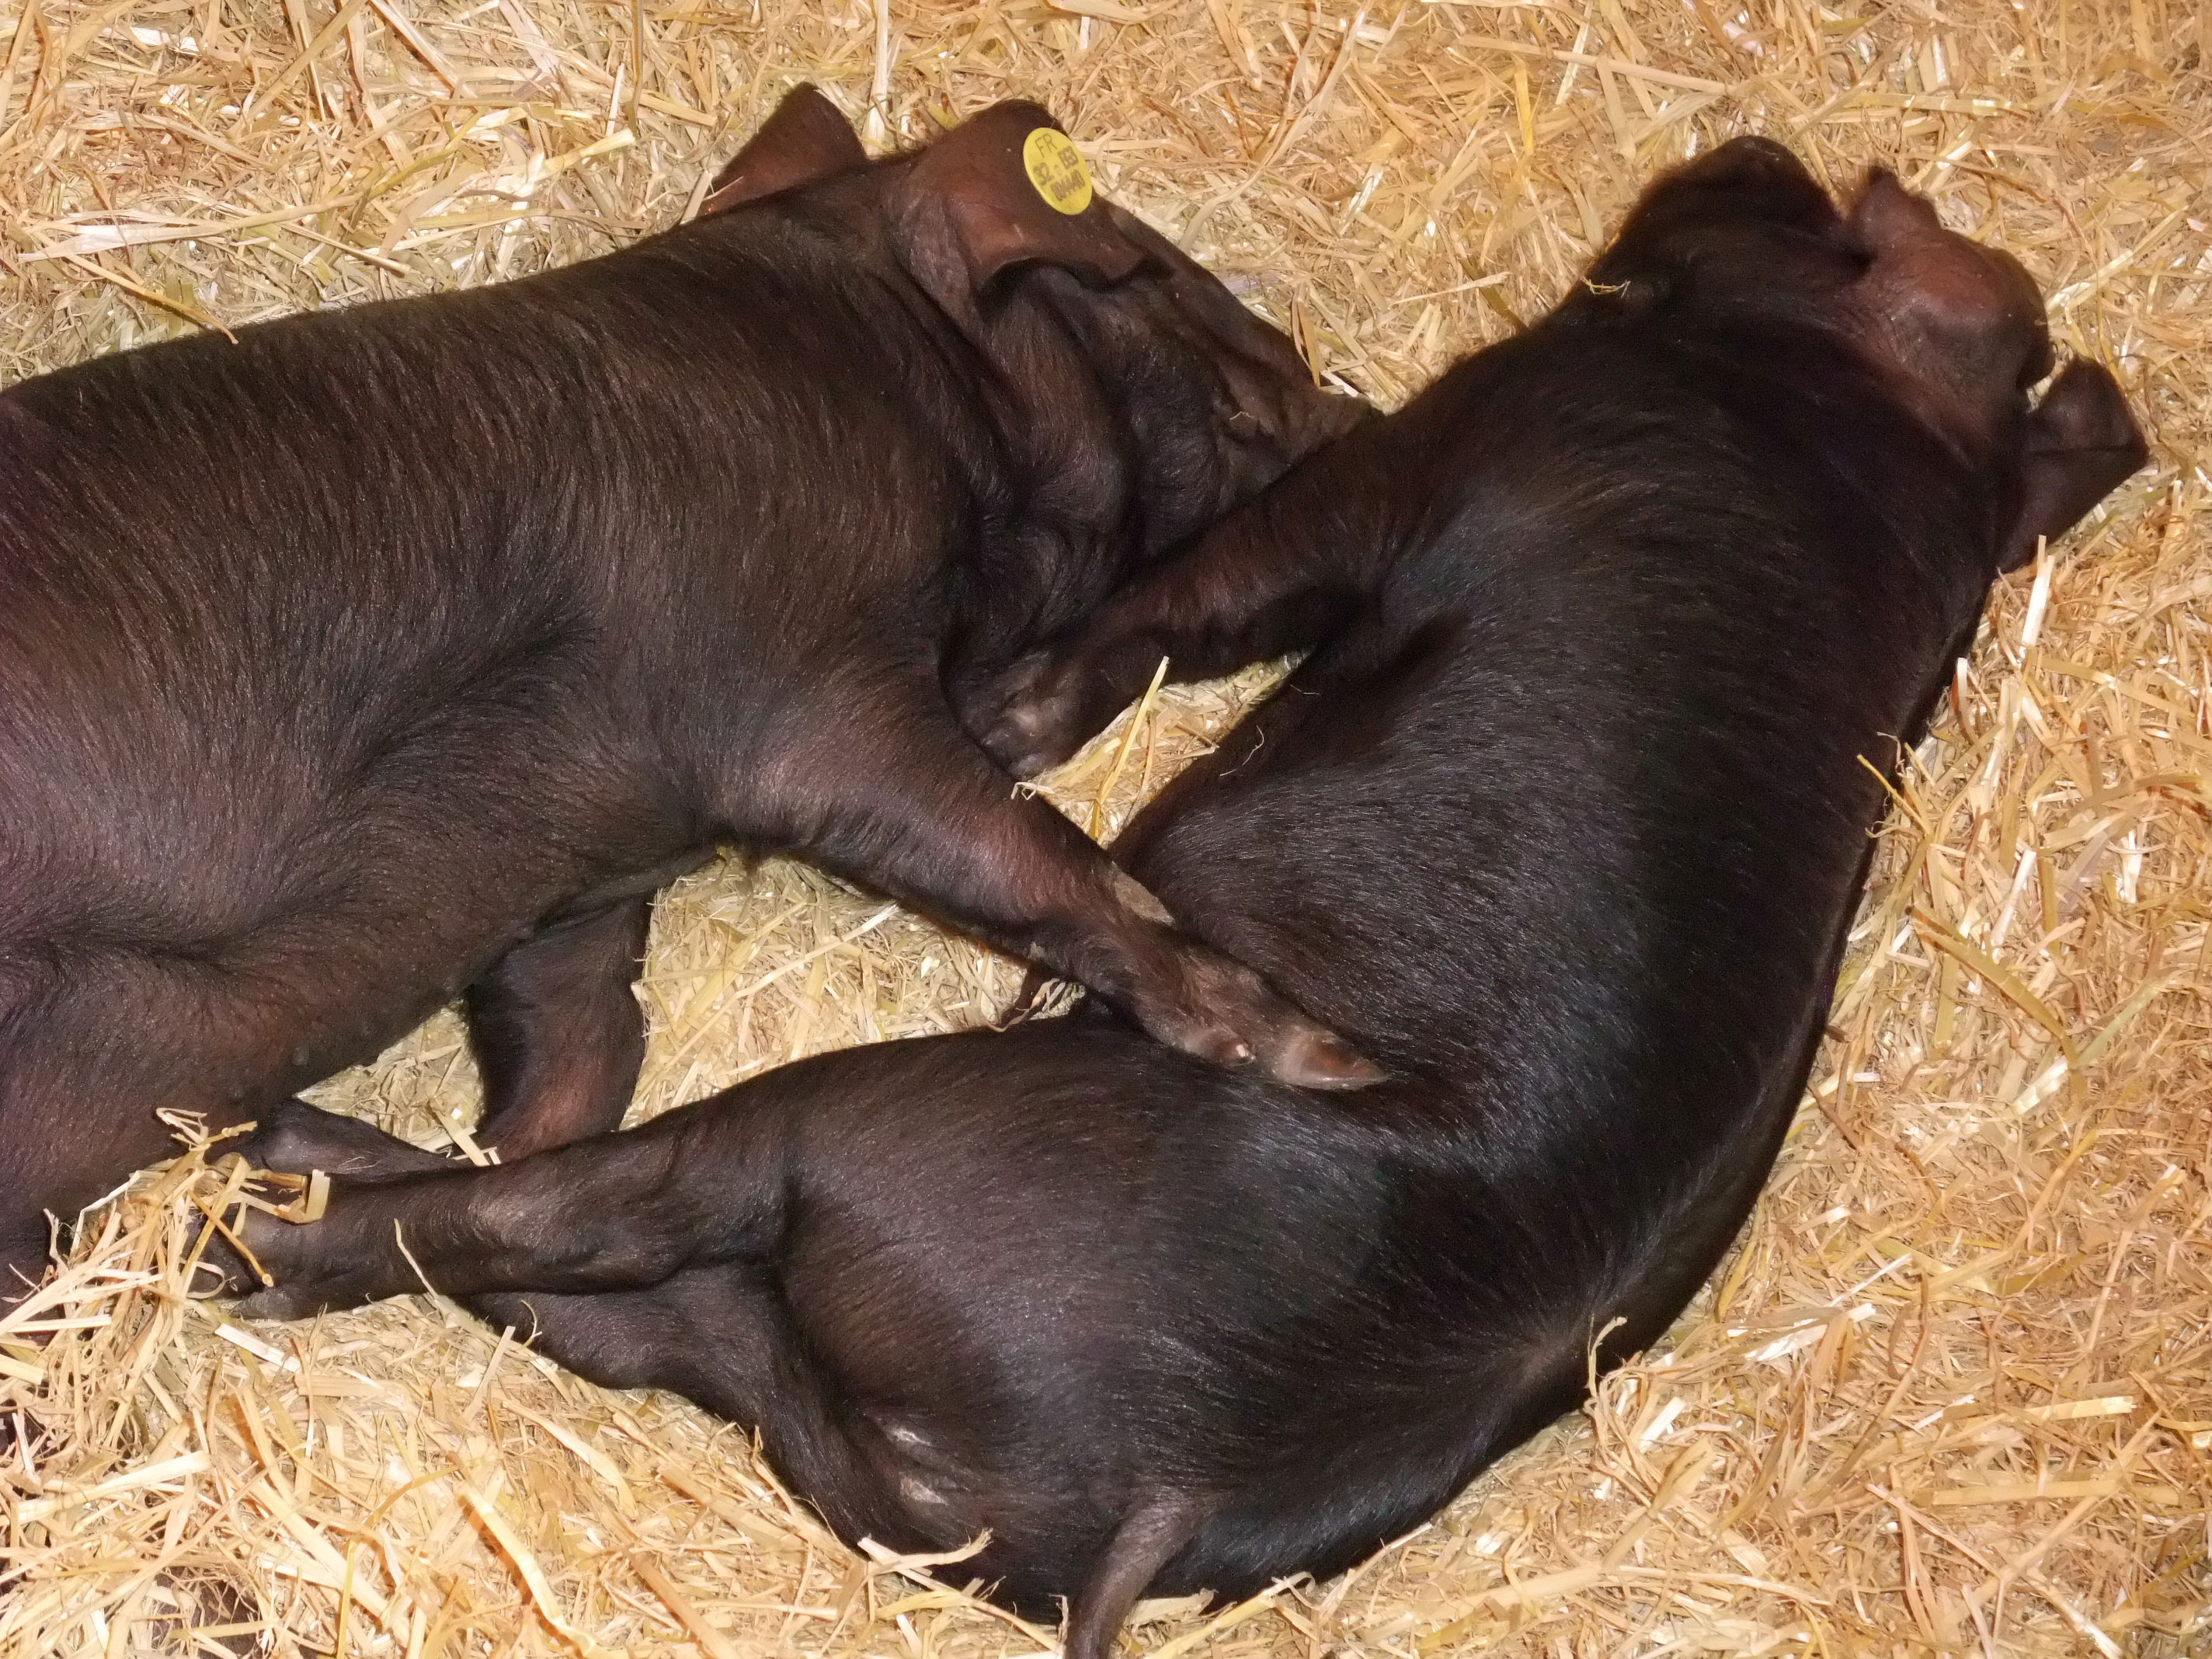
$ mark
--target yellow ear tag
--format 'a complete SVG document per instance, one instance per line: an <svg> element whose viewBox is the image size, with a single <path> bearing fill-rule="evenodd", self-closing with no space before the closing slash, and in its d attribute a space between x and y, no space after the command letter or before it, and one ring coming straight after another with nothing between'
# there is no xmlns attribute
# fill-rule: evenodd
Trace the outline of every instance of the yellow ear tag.
<svg viewBox="0 0 2212 1659"><path fill-rule="evenodd" d="M1085 162L1066 135L1054 129L1042 127L1030 131L1024 144L1023 159L1028 177L1043 200L1057 211L1072 216L1087 210L1093 198L1092 185Z"/></svg>

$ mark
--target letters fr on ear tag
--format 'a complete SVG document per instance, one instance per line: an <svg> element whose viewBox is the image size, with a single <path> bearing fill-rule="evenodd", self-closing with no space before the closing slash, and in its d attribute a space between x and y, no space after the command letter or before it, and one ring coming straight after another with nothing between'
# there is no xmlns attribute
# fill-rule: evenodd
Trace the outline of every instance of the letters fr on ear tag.
<svg viewBox="0 0 2212 1659"><path fill-rule="evenodd" d="M1062 214L1073 216L1084 212L1093 200L1093 189L1087 167L1079 151L1065 134L1053 128L1042 127L1030 131L1024 142L1023 154L1025 173L1045 203Z"/></svg>

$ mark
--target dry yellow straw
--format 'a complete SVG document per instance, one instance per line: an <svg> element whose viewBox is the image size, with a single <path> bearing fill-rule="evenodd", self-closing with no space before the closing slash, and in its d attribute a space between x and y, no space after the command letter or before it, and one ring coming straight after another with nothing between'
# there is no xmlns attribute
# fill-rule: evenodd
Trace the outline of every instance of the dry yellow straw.
<svg viewBox="0 0 2212 1659"><path fill-rule="evenodd" d="M1132 1631L1137 1648L1286 1659L1480 1652L1531 1659L1673 1654L2188 1659L2212 1650L2204 1516L2212 1504L2207 953L2212 875L2212 10L2191 0L1949 0L1939 6L1781 0L1605 0L1545 4L1023 0L989 8L860 0L650 5L485 0L0 0L0 366L9 378L193 326L481 283L584 256L671 223L787 85L809 76L888 142L917 141L996 97L1037 96L1067 119L1107 191L1166 227L1287 325L1321 374L1391 404L1563 294L1651 169L1746 130L1781 137L1840 189L1879 161L1932 193L1947 219L2016 253L2045 288L2059 343L2116 363L2160 447L2105 517L2007 583L1886 835L1809 1103L1735 1258L1659 1352L1603 1382L1591 1411L1546 1434L1356 1573L1227 1607L1154 1607ZM52 1444L0 1462L0 1657L191 1650L186 1630L283 1654L889 1656L1035 1654L1051 1633L977 1604L956 1564L906 1572L842 1551L757 1462L746 1435L667 1396L599 1391L430 1297L253 1331L182 1301L197 1208L224 1185L193 1156L119 1205L56 1281L0 1320L0 1419L35 1418ZM643 994L653 1030L640 1116L812 1048L976 1024L1006 1005L1021 970L797 865L705 870L661 904ZM1159 690L1148 714L1045 783L1070 816L1107 833L1265 688L1259 672L1222 685ZM457 1024L445 1017L315 1097L430 1144L474 1119L476 1084Z"/></svg>

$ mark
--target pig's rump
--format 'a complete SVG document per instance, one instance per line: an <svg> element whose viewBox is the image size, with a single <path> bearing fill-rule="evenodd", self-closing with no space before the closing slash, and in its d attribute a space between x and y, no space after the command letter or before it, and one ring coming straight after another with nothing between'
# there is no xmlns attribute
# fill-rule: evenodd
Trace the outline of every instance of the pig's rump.
<svg viewBox="0 0 2212 1659"><path fill-rule="evenodd" d="M1471 1167L1439 1168L1429 1105L1389 1085L1362 1096L1357 1112L1261 1081L1231 1080L1103 1020L1079 1016L1012 1030L884 1044L813 1058L670 1115L595 1153L694 1172L633 1209L603 1185L592 1199L623 1240L568 1239L562 1254L618 1255L636 1247L629 1217L719 1239L653 1287L586 1294L491 1293L471 1304L571 1368L611 1387L669 1387L761 1433L769 1460L841 1534L905 1549L954 1549L988 1528L996 1541L963 1568L1037 1613L1074 1590L1139 1497L1158 1488L1204 1491L1218 1507L1154 1587L1236 1595L1289 1569L1333 1571L1431 1511L1484 1462L1571 1404L1583 1378L1596 1296L1633 1288L1621 1218L1562 1203L1565 1183L1496 1185ZM585 1219L535 1195L512 1213L568 1233ZM432 1233L428 1184L406 1199L410 1239ZM697 1233L671 1212L715 1212Z"/></svg>

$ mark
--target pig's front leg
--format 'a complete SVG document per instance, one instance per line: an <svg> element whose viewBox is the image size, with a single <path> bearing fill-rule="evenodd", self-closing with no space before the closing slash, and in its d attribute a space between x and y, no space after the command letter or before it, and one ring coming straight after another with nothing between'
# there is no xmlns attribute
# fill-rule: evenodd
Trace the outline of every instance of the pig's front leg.
<svg viewBox="0 0 2212 1659"><path fill-rule="evenodd" d="M509 1160L617 1128L633 1094L645 1048L644 1018L631 988L640 971L650 917L650 896L623 899L550 924L507 952L465 994L465 1013L483 1081L485 1103L477 1137Z"/></svg>
<svg viewBox="0 0 2212 1659"><path fill-rule="evenodd" d="M1355 619L1387 567L1392 545L1388 499L1377 493L1392 471L1365 456L1366 433L1359 431L1308 462L1164 564L1131 582L1066 635L1028 654L962 701L963 724L1000 763L1018 776L1032 776L1069 757L1146 688L1164 657L1171 681L1185 682L1222 674L1264 659L1318 645Z"/></svg>
<svg viewBox="0 0 2212 1659"><path fill-rule="evenodd" d="M1215 556L1223 544L1209 541L1203 558L1180 562L1128 591L1072 636L1026 654L981 690L967 717L971 731L994 757L1018 777L1034 777L1069 758L1148 687L1164 658L1171 684L1207 678L1320 642L1353 616L1358 596L1334 584L1289 585L1280 571L1267 573L1273 585L1290 588L1262 604L1257 580L1240 586L1240 567L1248 559Z"/></svg>
<svg viewBox="0 0 2212 1659"><path fill-rule="evenodd" d="M864 708L842 709L838 731L803 734L769 765L765 782L781 837L816 861L1087 986L1169 1046L1218 1066L1257 1063L1279 1080L1309 1088L1356 1088L1380 1081L1383 1074L1343 1041L1285 1002L1251 970L1178 930L1161 903L1048 804L1016 787L955 726L948 708L924 713L934 691L883 687Z"/></svg>

